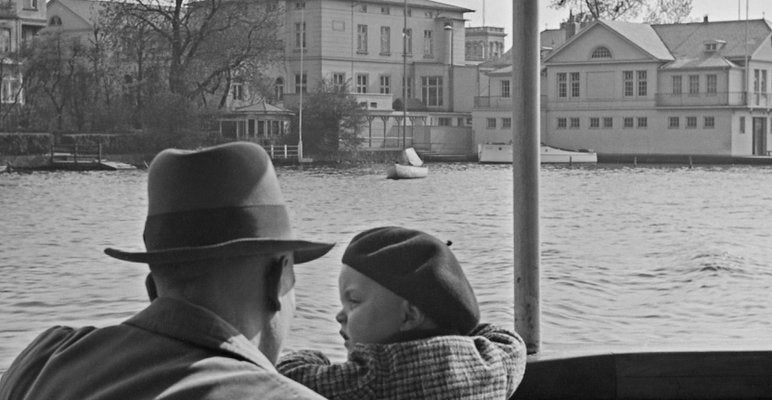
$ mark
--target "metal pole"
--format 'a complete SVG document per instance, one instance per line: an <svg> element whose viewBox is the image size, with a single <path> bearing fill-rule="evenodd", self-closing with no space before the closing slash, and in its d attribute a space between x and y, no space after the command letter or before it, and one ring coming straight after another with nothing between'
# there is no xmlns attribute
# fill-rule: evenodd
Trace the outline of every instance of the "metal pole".
<svg viewBox="0 0 772 400"><path fill-rule="evenodd" d="M407 42L407 0L404 1L403 18L403 100L402 104L403 112L403 116L402 121L403 127L402 131L403 135L403 142L402 144L403 150L406 146L406 120L407 122L406 112L408 99L407 98L407 76L406 72L407 58L406 48Z"/></svg>
<svg viewBox="0 0 772 400"><path fill-rule="evenodd" d="M301 22L300 26L301 30L300 45L300 78L299 111L299 127L298 158L298 162L302 162L303 156L302 129L303 117L303 100L304 82L305 78L303 61L304 59L304 54L306 35L304 16L305 3L302 3L301 14Z"/></svg>
<svg viewBox="0 0 772 400"><path fill-rule="evenodd" d="M539 62L538 0L513 0L513 45L511 53L513 57L513 92L521 95L513 96L513 215L514 219L515 329L525 341L528 353L537 353L540 347L539 248L539 148L540 144L539 105Z"/></svg>

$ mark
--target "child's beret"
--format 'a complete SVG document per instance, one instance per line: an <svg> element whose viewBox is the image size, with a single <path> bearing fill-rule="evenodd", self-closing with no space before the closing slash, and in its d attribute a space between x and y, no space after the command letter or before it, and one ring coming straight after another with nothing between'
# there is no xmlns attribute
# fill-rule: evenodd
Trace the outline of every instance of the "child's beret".
<svg viewBox="0 0 772 400"><path fill-rule="evenodd" d="M396 227L379 227L362 232L354 237L344 252L342 262L380 284L417 307L443 328L456 330L459 334L466 334L476 327L479 321L479 309L473 290L456 258L446 244L433 236L420 231Z"/></svg>

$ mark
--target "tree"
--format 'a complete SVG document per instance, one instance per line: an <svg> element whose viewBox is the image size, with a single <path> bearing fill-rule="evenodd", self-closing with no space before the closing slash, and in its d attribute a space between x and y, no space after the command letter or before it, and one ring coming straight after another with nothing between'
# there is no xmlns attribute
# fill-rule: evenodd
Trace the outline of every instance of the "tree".
<svg viewBox="0 0 772 400"><path fill-rule="evenodd" d="M575 13L575 21L614 20L625 20L630 21L642 16L644 21L651 23L680 22L686 19L691 12L692 0L552 0L551 6L556 9L563 9L580 10Z"/></svg>
<svg viewBox="0 0 772 400"><path fill-rule="evenodd" d="M303 140L304 148L308 154L337 154L342 151L353 151L362 140L358 136L359 130L365 122L365 112L345 85L334 85L327 81L323 80L319 84L315 91L304 96L303 109ZM298 132L294 131L290 140L296 143ZM297 127L298 109L295 109L296 117L293 126Z"/></svg>
<svg viewBox="0 0 772 400"><path fill-rule="evenodd" d="M109 19L110 26L118 26L112 30L116 35L124 35L127 30L131 32L136 45L152 43L153 52L160 60L165 68L168 92L207 105L209 95L215 95L216 99L229 90L230 77L248 65L253 67L281 56L281 43L279 36L283 18L277 0L256 1L252 0L132 0L128 0L118 6L114 6ZM138 63L150 53L135 46L132 53Z"/></svg>

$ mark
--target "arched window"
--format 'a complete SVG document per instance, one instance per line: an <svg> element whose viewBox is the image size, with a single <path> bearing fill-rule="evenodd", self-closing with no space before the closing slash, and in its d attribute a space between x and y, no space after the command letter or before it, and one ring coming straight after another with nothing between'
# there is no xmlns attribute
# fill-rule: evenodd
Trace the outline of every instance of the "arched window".
<svg viewBox="0 0 772 400"><path fill-rule="evenodd" d="M282 77L278 77L275 81L274 86L274 96L276 100L281 100L283 99L284 87L284 81Z"/></svg>
<svg viewBox="0 0 772 400"><path fill-rule="evenodd" d="M595 48L591 56L591 58L611 58L611 54L610 50L606 47L602 46L598 46L600 47Z"/></svg>
<svg viewBox="0 0 772 400"><path fill-rule="evenodd" d="M49 26L61 26L62 24L61 18L58 16L52 16L49 21Z"/></svg>

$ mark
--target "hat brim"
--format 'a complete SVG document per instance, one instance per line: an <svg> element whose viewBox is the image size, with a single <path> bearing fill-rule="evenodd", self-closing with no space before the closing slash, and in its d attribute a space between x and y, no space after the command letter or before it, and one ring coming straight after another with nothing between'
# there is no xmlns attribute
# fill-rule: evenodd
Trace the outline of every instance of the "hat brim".
<svg viewBox="0 0 772 400"><path fill-rule="evenodd" d="M299 264L314 260L326 254L335 245L330 243L316 242L297 240L286 240L262 238L246 238L206 246L175 248L142 252L128 252L112 248L107 248L103 251L109 256L118 259L131 262L154 264L184 262L219 258L287 252L293 252L294 263Z"/></svg>

